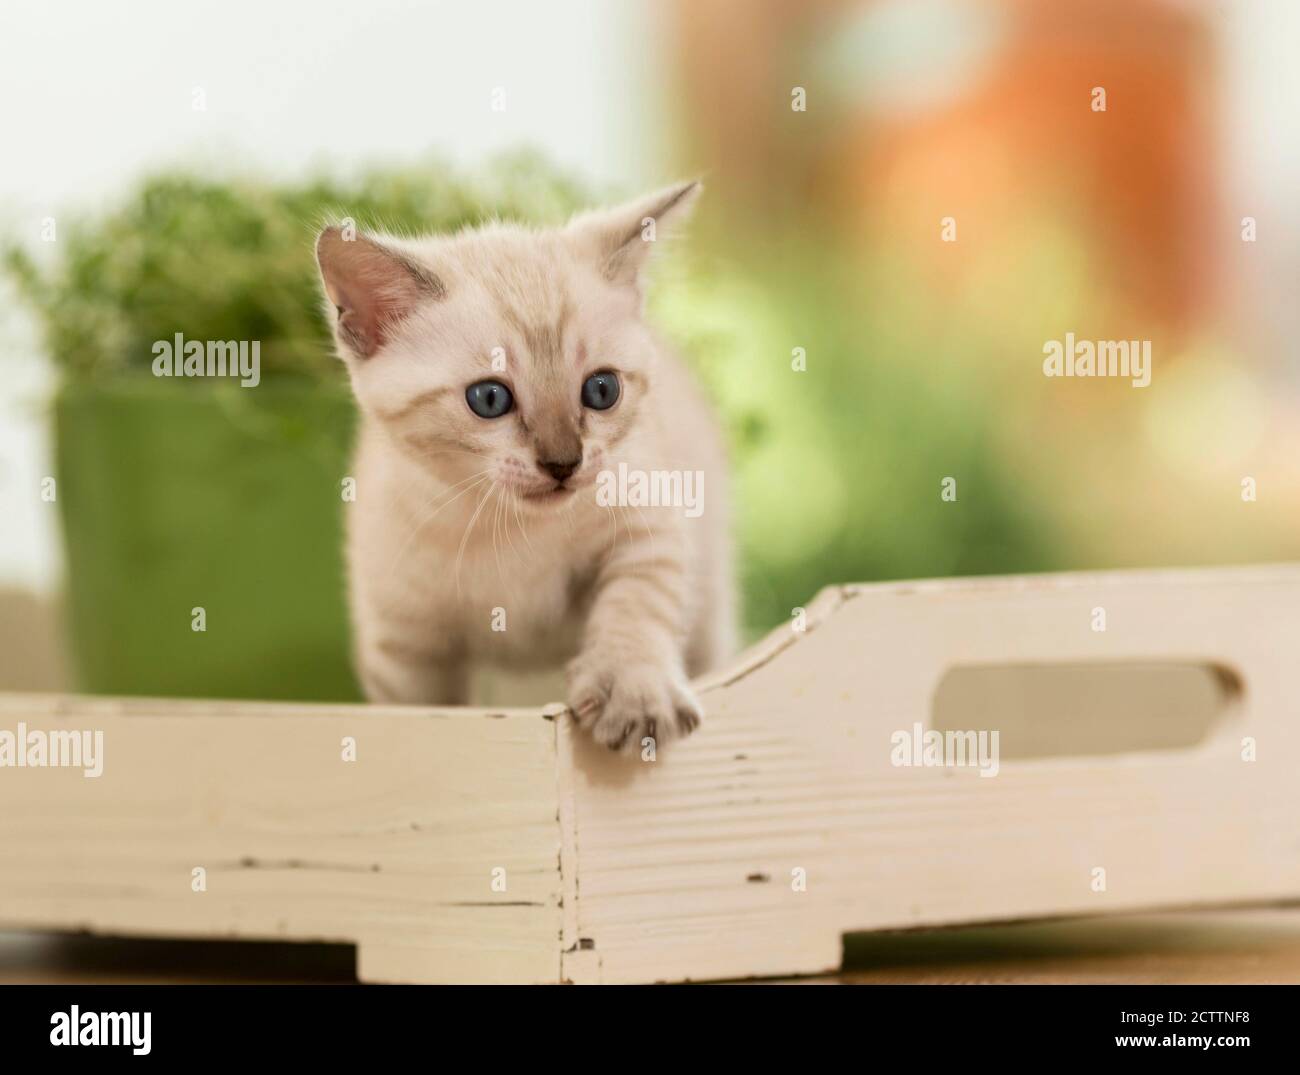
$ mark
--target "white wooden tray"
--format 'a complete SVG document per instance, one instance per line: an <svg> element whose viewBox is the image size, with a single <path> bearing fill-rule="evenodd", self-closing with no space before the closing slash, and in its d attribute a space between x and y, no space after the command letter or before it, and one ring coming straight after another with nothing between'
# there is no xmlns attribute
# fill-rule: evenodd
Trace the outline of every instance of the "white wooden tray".
<svg viewBox="0 0 1300 1075"><path fill-rule="evenodd" d="M263 704L0 694L0 731L102 730L104 774L88 779L78 768L0 767L0 927L136 935L355 942L362 980L413 982L652 982L814 973L838 968L845 932L1300 897L1300 567L1283 566L846 586L824 591L808 609L805 631L781 628L700 686L709 717L693 738L662 748L653 762L611 757L574 734L562 706L513 710ZM1104 685L1058 696L1021 686L972 695L966 729L1002 732L997 776L984 778L976 767L898 765L897 735L933 726L936 689L952 669L1065 665L1140 669L1164 662L1199 668L1223 693L1213 719L1192 715L1183 694L1146 690L1108 698Z"/></svg>

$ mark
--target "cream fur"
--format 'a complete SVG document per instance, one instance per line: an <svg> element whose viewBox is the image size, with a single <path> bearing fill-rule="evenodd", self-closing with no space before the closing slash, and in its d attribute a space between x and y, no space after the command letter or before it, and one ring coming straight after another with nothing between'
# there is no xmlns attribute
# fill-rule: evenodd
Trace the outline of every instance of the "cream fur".
<svg viewBox="0 0 1300 1075"><path fill-rule="evenodd" d="M649 253L699 190L690 183L613 210L586 214L560 229L538 231L503 225L419 240L370 235L347 242L336 228L324 231L317 247L332 321L362 415L354 469L358 498L349 506L347 550L356 665L369 698L422 704L464 702L470 663L517 669L568 663L568 704L581 725L606 746L640 751L646 735L660 742L693 729L702 714L687 680L730 655L735 639L726 460L716 423L685 370L642 319L642 267ZM692 519L679 507L606 507L596 501L598 476L622 463L634 470L703 472L703 512ZM466 405L465 388L484 379L499 380L512 390L516 409L501 418L481 419ZM584 379L603 369L619 373L622 396L608 412L584 408L579 397ZM531 500L557 484L538 461L574 458L580 449L582 463L553 500Z"/></svg>

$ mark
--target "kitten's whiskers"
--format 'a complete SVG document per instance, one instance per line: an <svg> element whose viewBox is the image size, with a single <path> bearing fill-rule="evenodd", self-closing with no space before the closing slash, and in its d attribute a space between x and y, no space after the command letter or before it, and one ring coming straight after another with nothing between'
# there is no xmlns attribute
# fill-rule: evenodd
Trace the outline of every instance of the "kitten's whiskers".
<svg viewBox="0 0 1300 1075"><path fill-rule="evenodd" d="M453 503L466 493L477 487L487 480L491 470L485 470L460 481L443 490L428 504L421 509L421 516L406 537L402 545L395 554L389 570L390 577L416 537L443 509ZM459 492L448 500L443 499L459 488ZM430 508L434 509L431 514L424 515Z"/></svg>
<svg viewBox="0 0 1300 1075"><path fill-rule="evenodd" d="M460 582L460 570L463 557L470 535L482 511L488 500L498 488L498 484L495 480L491 480L487 490L479 501L467 525L459 547L455 567L455 575L458 597L461 593Z"/></svg>

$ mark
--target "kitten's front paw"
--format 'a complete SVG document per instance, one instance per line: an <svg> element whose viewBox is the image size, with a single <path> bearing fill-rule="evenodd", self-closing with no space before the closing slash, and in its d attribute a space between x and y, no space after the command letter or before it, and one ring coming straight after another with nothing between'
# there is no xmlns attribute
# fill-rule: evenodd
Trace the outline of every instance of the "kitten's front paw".
<svg viewBox="0 0 1300 1075"><path fill-rule="evenodd" d="M678 671L646 663L621 663L578 657L569 666L569 706L581 728L590 734L596 742L614 751L642 749L642 739L649 737L661 744L672 738L687 735L700 724L702 707Z"/></svg>

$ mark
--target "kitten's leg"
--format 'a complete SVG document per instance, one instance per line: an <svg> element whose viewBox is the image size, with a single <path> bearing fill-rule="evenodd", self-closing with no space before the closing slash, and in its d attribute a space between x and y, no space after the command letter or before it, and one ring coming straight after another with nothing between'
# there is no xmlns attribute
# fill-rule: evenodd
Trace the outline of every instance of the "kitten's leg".
<svg viewBox="0 0 1300 1075"><path fill-rule="evenodd" d="M635 542L621 547L600 572L580 654L569 664L569 704L580 726L609 749L639 751L646 736L659 742L691 732L701 720L701 708L690 689L682 660L688 612L685 560L680 549L662 540Z"/></svg>
<svg viewBox="0 0 1300 1075"><path fill-rule="evenodd" d="M426 650L391 636L381 636L359 646L356 664L358 675L367 699L373 702L408 704L458 705L468 702L468 669L465 660Z"/></svg>
<svg viewBox="0 0 1300 1075"><path fill-rule="evenodd" d="M712 581L703 589L704 603L696 609L696 620L685 653L687 675L694 677L715 670L734 655L737 649L738 629L735 593L729 580L730 566L718 570L717 574L722 576L722 582Z"/></svg>

